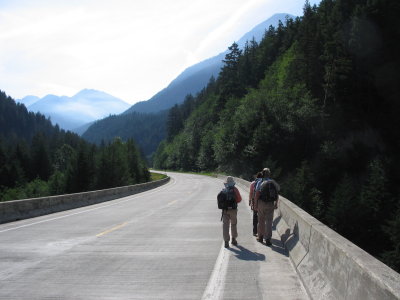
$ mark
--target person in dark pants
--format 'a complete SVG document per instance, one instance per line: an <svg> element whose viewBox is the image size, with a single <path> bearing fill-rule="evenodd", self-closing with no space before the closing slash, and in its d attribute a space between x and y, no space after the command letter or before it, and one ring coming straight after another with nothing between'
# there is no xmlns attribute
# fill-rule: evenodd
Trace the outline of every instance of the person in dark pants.
<svg viewBox="0 0 400 300"><path fill-rule="evenodd" d="M260 172L258 172L255 179L251 184L250 186L249 199L249 205L251 208L253 212L253 235L256 236L257 236L258 216L257 208L256 208L254 204L255 200L256 188L257 183L262 179L262 173Z"/></svg>

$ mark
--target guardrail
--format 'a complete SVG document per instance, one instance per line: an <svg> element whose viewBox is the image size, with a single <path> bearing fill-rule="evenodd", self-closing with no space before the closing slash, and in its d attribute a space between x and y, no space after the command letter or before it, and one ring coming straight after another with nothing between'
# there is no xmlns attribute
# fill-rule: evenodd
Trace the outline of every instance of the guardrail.
<svg viewBox="0 0 400 300"><path fill-rule="evenodd" d="M274 221L275 228L280 236L299 275L310 297L316 299L400 299L400 274L396 272L313 217L284 197L280 196L279 205ZM248 191L251 182L235 177L236 183ZM217 178L226 179L225 175Z"/></svg>
<svg viewBox="0 0 400 300"><path fill-rule="evenodd" d="M160 186L168 182L171 179L168 177L163 179L146 183L100 190L78 193L28 199L0 202L0 224L13 221L30 218L52 213L90 205L99 203L127 196L146 191Z"/></svg>

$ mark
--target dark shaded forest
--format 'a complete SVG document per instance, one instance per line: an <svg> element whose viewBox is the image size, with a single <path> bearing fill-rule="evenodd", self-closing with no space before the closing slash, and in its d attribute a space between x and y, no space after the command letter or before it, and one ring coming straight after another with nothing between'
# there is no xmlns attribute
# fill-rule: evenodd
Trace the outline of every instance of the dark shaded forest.
<svg viewBox="0 0 400 300"><path fill-rule="evenodd" d="M171 108L167 120L167 138L159 146L154 158L155 168L191 171L218 171L248 179L264 167L269 167L282 186L282 194L342 235L400 272L400 173L398 168L400 164L400 75L400 27L398 21L400 2L396 0L322 0L319 6L310 6L306 0L303 16L269 28L260 44L250 40L243 50L234 43L230 48L218 78L212 78L206 88L195 96L188 96L184 104Z"/></svg>
<svg viewBox="0 0 400 300"><path fill-rule="evenodd" d="M115 187L149 181L150 177L145 161L133 140L123 142L118 138L98 146L88 143L77 135L68 131L60 130L59 126L53 126L48 118L38 113L28 112L24 104L18 104L4 93L0 91L0 201L12 200L78 192Z"/></svg>
<svg viewBox="0 0 400 300"><path fill-rule="evenodd" d="M92 143L99 145L103 142L108 142L113 140L116 135L125 141L132 139L139 145L145 156L149 158L157 149L159 142L166 137L165 126L168 111L164 110L157 113L145 113L131 112L118 115L113 115L97 121L87 129L87 131L81 136L86 140Z"/></svg>

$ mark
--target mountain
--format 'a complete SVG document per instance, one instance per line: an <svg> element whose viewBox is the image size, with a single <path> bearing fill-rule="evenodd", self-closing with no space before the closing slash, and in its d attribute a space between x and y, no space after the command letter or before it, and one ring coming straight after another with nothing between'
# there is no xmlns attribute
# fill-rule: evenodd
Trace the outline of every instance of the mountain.
<svg viewBox="0 0 400 300"><path fill-rule="evenodd" d="M15 143L15 141L22 139L29 143L30 143L33 137L39 132L46 135L46 134L51 135L60 130L55 128L45 116L39 113L29 112L24 104L18 103L13 99L0 90L0 147L2 143L11 144ZM3 159L1 151L5 149L0 149L0 166L3 162L1 159ZM3 184L0 180L1 184Z"/></svg>
<svg viewBox="0 0 400 300"><path fill-rule="evenodd" d="M166 128L167 110L178 103L182 103L188 94L196 94L208 84L211 76L218 77L223 60L227 52L223 52L218 55L203 61L188 68L172 81L169 86L158 93L149 100L140 102L134 105L122 114L117 116L112 116L95 122L81 137L91 142L99 143L103 140L108 141L117 135L124 140L132 136L148 158L156 150L158 145L166 137ZM266 29L271 25L277 25L279 21L292 16L285 14L276 14L254 28L243 36L237 43L243 48L247 40L251 40L254 35L255 41L260 41L262 38Z"/></svg>
<svg viewBox="0 0 400 300"><path fill-rule="evenodd" d="M215 56L198 63L186 69L165 88L159 92L150 99L146 101L142 101L135 104L124 113L129 113L134 111L139 112L157 112L161 110L168 109L175 105L183 102L186 95L190 94L194 95L206 86L212 76L217 77L223 64L222 60L226 57L227 50ZM240 48L244 48L246 41L252 40L254 38L257 42L261 41L266 29L270 26L276 27L281 20L283 23L286 17L294 18L294 16L284 13L280 13L274 15L265 21L261 23L248 32L237 42Z"/></svg>
<svg viewBox="0 0 400 300"><path fill-rule="evenodd" d="M89 127L93 125L96 121L91 121L93 122L85 123L84 125L74 128L74 132L81 136L87 131Z"/></svg>
<svg viewBox="0 0 400 300"><path fill-rule="evenodd" d="M399 1L356 1L340 1L322 0L318 8L305 1L304 16L268 32L261 43L239 57L237 48L227 60L230 67L223 68L214 87L210 85L191 101L195 104L185 113L184 105L174 106L169 113L167 140L162 142L154 155L153 168L166 170L221 172L250 179L261 168L270 167L274 178L281 184L283 195L346 238L400 272L400 173L398 168L400 164L400 72L400 30L393 30L399 28Z"/></svg>
<svg viewBox="0 0 400 300"><path fill-rule="evenodd" d="M41 114L28 111L24 104L15 101L0 90L0 202L4 201L40 197L70 193L74 193L142 183L150 180L150 175L140 151L132 140L123 143L117 138L101 147L94 147L76 134L69 131L62 130L59 126L54 126L48 118ZM49 96L48 100L54 100L56 96Z"/></svg>
<svg viewBox="0 0 400 300"><path fill-rule="evenodd" d="M102 141L106 142L110 142L117 136L124 140L133 139L147 157L157 150L158 145L161 140L165 139L166 134L165 125L168 113L168 111L163 111L156 113L139 113L135 112L127 114L113 115L97 121L86 130L81 136L86 140L100 145Z"/></svg>
<svg viewBox="0 0 400 300"><path fill-rule="evenodd" d="M61 128L74 131L77 128L86 124L105 117L111 114L118 114L126 110L129 106L129 104L120 99L100 91L89 89L85 89L71 97L64 96L48 95L40 99L33 96L29 96L17 101L23 103L33 102L33 104L27 106L29 111L39 112L51 118L52 123L54 124L58 123Z"/></svg>
<svg viewBox="0 0 400 300"><path fill-rule="evenodd" d="M27 107L34 104L35 103L40 100L40 98L36 96L28 95L30 96L27 96L21 99L17 100L18 102L23 104Z"/></svg>

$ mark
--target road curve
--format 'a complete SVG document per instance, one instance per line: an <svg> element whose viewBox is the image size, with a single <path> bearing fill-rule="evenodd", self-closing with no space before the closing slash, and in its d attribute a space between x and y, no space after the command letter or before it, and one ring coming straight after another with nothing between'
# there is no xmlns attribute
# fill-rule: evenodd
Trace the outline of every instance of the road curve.
<svg viewBox="0 0 400 300"><path fill-rule="evenodd" d="M205 176L174 173L167 173L172 178L169 183L157 189L99 204L30 219L0 225L0 299L59 299L241 299L309 299L275 231L271 247L257 243L251 233L251 214L247 202L247 193L239 188L244 200L239 206L238 221L239 245L226 249L222 247L222 226L215 198L222 185L221 180Z"/></svg>

